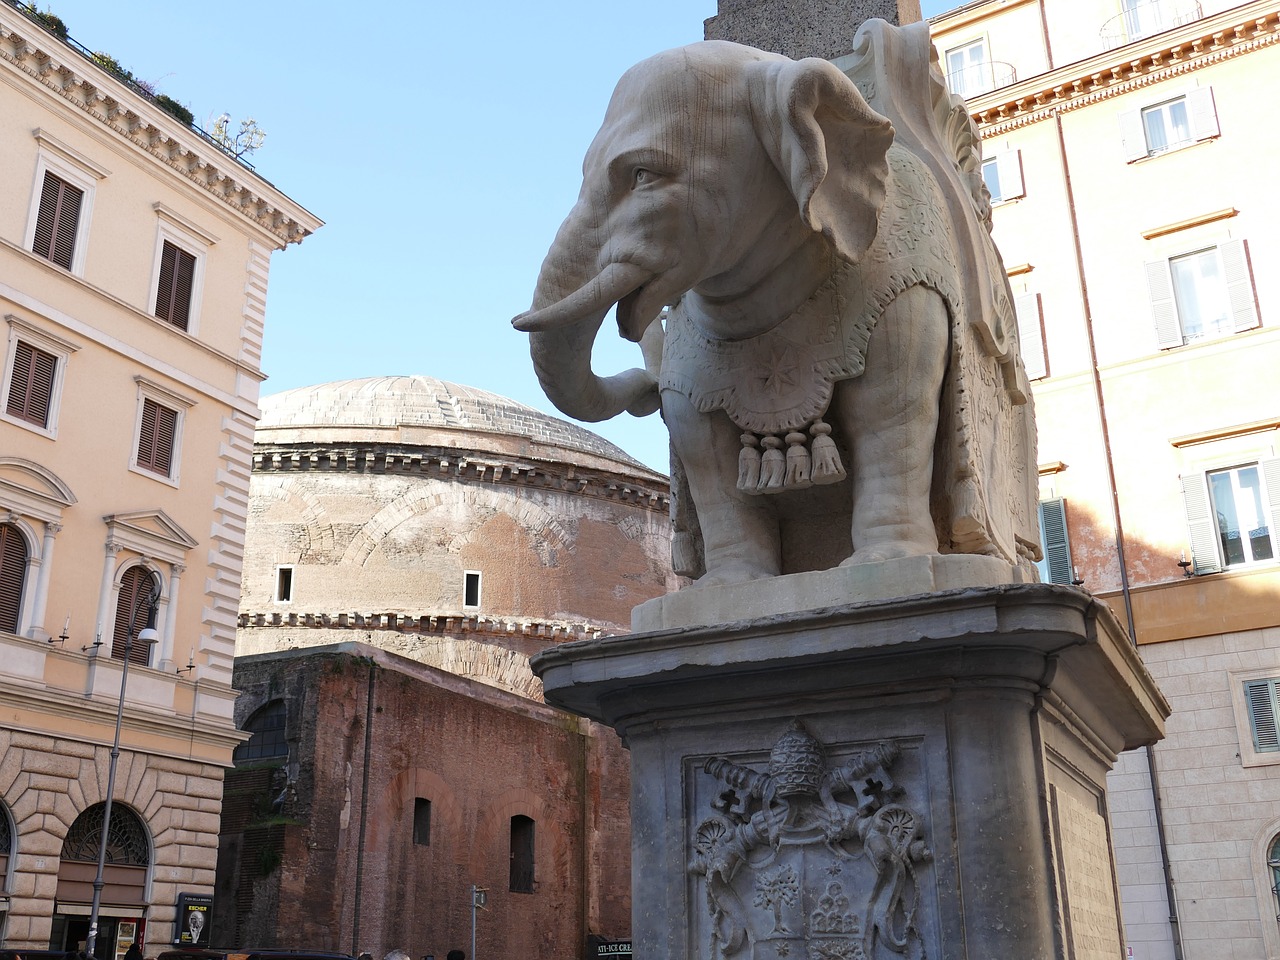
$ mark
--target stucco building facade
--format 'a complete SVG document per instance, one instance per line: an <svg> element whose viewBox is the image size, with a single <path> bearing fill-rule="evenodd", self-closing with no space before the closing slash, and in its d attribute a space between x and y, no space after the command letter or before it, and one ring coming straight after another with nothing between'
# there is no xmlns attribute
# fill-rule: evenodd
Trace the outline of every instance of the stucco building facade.
<svg viewBox="0 0 1280 960"><path fill-rule="evenodd" d="M235 713L252 738L228 775L215 925L226 942L297 944L382 955L393 948L439 956L470 941L470 887L486 888L489 908L477 917L477 951L482 955L584 955L590 937L625 938L630 932L629 776L625 752L613 732L545 705L527 658L551 644L628 630L631 608L671 587L667 481L591 432L493 394L420 375L324 383L265 398L255 443L235 686L244 692Z"/></svg>
<svg viewBox="0 0 1280 960"><path fill-rule="evenodd" d="M125 650L131 652L101 911L99 956L117 956L135 936L151 948L171 941L178 895L212 893L223 772L241 738L233 719L232 660L270 254L308 236L321 222L201 133L162 110L153 98L10 3L0 3L0 396L0 918L0 943L9 948L76 949L86 938ZM146 623L153 585L157 643L128 642Z"/></svg>
<svg viewBox="0 0 1280 960"><path fill-rule="evenodd" d="M1024 361L1035 382L1043 521L1054 580L1075 581L1108 600L1133 632L1141 655L1173 707L1166 739L1151 750L1124 755L1110 781L1109 809L1127 945L1138 960L1280 957L1276 867L1280 860L1280 745L1275 736L1275 683L1280 674L1280 447L1280 390L1273 372L1280 361L1280 279L1271 267L1280 255L1280 204L1264 172L1280 149L1280 132L1259 113L1280 69L1280 4L1107 0L994 0L968 4L931 22L944 70L980 125L995 228L1017 302Z"/></svg>

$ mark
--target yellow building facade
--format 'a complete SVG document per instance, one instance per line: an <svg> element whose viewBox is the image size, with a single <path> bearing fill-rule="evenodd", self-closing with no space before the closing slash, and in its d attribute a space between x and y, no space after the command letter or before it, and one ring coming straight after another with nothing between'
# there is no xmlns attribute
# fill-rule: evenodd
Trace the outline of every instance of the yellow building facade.
<svg viewBox="0 0 1280 960"><path fill-rule="evenodd" d="M0 947L75 950L86 938L118 704L124 702L101 907L98 956L119 955L134 937L150 949L178 939L177 907L212 894L224 769L243 736L234 729L231 676L270 255L318 229L320 221L196 129L163 111L151 97L53 33L27 11L0 3L0 534ZM126 690L121 685L126 646L131 650ZM137 639L151 618L154 643Z"/></svg>
<svg viewBox="0 0 1280 960"><path fill-rule="evenodd" d="M1140 652L1174 709L1162 744L1120 758L1108 798L1127 945L1138 960L1280 957L1280 904L1273 889L1280 877L1280 759L1276 691L1280 670L1280 388L1280 274L1280 203L1269 171L1280 152L1280 129L1265 114L1280 70L1280 4L1165 0L987 0L936 17L931 27L943 67L980 126L995 229L1017 303L1023 357L1035 382L1043 521L1050 579L1079 584L1108 600L1133 631Z"/></svg>

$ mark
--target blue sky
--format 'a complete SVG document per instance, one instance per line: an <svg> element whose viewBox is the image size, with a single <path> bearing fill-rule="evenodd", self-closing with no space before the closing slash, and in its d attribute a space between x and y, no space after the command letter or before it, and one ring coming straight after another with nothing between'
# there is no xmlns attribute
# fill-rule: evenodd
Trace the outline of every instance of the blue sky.
<svg viewBox="0 0 1280 960"><path fill-rule="evenodd" d="M542 257L579 190L583 154L598 125L617 77L631 64L660 50L701 39L703 19L716 14L716 0L586 0L457 2L388 0L371 6L316 0L224 0L215 7L150 0L113 4L92 0L41 0L67 23L72 37L93 50L107 52L136 75L190 108L206 128L225 110L237 121L253 116L269 137L252 159L259 173L327 223L315 236L274 256L269 290L264 393L338 379L416 372L482 388L554 413L531 372L526 337L510 329L509 318L527 308ZM641 420L627 416L591 427L646 463L666 471L668 443L657 416ZM608 320L594 357L597 371L605 375L639 363L638 348L611 335ZM956 5L946 1L923 4L926 17Z"/></svg>

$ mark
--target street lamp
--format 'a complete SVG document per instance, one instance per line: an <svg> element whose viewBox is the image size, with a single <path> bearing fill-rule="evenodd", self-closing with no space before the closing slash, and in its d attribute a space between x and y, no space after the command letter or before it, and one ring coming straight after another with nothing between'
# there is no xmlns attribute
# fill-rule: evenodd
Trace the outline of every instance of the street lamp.
<svg viewBox="0 0 1280 960"><path fill-rule="evenodd" d="M95 955L102 890L104 886L104 875L118 757L120 752L121 732L131 651L135 640L135 633L139 604L145 601L146 625L136 633L136 640L152 645L159 639L154 624L161 587L158 577L153 573L150 578L150 588L145 596L136 595L130 609L125 643L113 745L110 754L108 779L92 900L88 932L85 944L85 953L92 960Z"/></svg>

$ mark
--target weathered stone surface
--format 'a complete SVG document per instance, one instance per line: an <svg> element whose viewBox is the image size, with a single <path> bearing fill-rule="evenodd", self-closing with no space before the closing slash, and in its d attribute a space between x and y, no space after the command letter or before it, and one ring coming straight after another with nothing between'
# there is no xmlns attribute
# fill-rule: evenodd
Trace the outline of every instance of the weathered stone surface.
<svg viewBox="0 0 1280 960"><path fill-rule="evenodd" d="M855 31L867 19L880 18L899 25L918 21L921 16L919 0L720 0L717 15L706 20L704 34L706 40L727 40L761 48L793 58L814 57L832 59L851 52Z"/></svg>
<svg viewBox="0 0 1280 960"><path fill-rule="evenodd" d="M1105 809L1105 774L1120 751L1159 739L1168 707L1108 608L1075 589L1029 584L966 590L564 645L533 658L549 701L610 724L625 738L632 756L633 890L636 953L651 957L714 956L728 958L832 955L873 957L881 944L896 953L975 960L1004 956L1063 958L1058 929L1080 931L1080 950L1120 952L1114 881L1099 812Z"/></svg>

